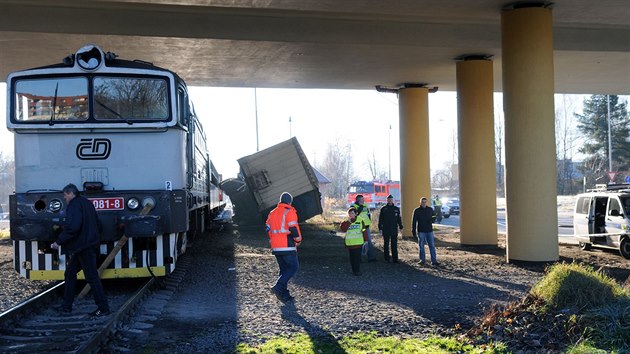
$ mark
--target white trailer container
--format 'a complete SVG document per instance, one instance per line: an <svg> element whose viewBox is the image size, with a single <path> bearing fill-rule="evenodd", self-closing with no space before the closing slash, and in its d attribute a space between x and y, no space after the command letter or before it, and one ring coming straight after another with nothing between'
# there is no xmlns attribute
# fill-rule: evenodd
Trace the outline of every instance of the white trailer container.
<svg viewBox="0 0 630 354"><path fill-rule="evenodd" d="M290 192L294 198L293 205L297 211L299 220L303 221L322 213L321 198L317 179L315 174L296 138L292 138L251 155L237 159L241 169L241 180L245 182L237 188L230 188L226 185L226 191L235 204L235 213L237 218L244 218L243 212L250 212L254 210L251 205L245 205L253 202L261 220L265 218L270 210L274 208L278 203L280 195L284 192ZM237 181L225 181L230 184L238 185Z"/></svg>

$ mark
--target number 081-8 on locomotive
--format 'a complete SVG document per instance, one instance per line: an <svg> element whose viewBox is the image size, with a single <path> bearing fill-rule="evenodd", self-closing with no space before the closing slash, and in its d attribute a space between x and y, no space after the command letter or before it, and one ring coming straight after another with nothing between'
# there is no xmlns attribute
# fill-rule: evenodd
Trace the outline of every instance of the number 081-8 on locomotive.
<svg viewBox="0 0 630 354"><path fill-rule="evenodd" d="M10 196L10 231L14 247L14 267L21 276L32 279L62 279L67 257L63 253L49 248L63 222L65 205L61 188L70 182L77 185L84 196L93 202L102 225L100 255L102 261L113 250L117 241L124 235L128 240L103 274L102 278L139 277L168 274L174 270L177 258L185 251L188 238L202 231L224 205L218 185L220 178L209 159L205 135L188 96L186 84L177 74L146 62L121 60L93 45L87 45L58 64L11 73L7 80L7 126L15 135L15 194Z"/></svg>

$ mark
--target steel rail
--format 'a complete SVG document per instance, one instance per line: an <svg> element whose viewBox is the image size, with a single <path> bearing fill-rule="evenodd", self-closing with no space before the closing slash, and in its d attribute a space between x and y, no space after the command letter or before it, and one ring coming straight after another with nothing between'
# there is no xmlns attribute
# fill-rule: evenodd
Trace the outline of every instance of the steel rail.
<svg viewBox="0 0 630 354"><path fill-rule="evenodd" d="M91 353L99 349L103 349L102 346L106 343L110 333L114 332L117 324L123 321L125 317L131 313L139 302L147 293L151 287L155 282L155 278L150 278L144 286L143 286L131 296L101 328L101 329L94 332L90 339L86 340L85 344L80 347L76 352L81 354L84 353Z"/></svg>
<svg viewBox="0 0 630 354"><path fill-rule="evenodd" d="M16 319L30 312L35 308L45 305L55 299L56 296L63 291L64 282L62 281L52 287L25 300L5 311L0 314L0 325L7 323Z"/></svg>

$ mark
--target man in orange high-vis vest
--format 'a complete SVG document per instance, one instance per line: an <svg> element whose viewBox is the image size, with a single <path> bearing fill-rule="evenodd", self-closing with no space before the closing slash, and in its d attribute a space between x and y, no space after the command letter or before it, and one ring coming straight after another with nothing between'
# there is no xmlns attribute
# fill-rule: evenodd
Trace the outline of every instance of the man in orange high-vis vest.
<svg viewBox="0 0 630 354"><path fill-rule="evenodd" d="M297 254L297 248L302 240L301 233L298 222L297 213L295 208L291 206L293 197L287 192L283 192L280 198L280 201L276 208L270 212L266 222L266 230L267 230L273 255L275 255L279 268L279 275L275 285L270 289L283 304L295 300L290 294L287 286L289 281L297 272L299 266Z"/></svg>

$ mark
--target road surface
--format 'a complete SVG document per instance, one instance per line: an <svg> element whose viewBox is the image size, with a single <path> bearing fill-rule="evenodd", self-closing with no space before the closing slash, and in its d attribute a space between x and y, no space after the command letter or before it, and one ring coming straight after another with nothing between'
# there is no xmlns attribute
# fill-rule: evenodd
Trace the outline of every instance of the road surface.
<svg viewBox="0 0 630 354"><path fill-rule="evenodd" d="M562 211L558 211L558 234L559 242L565 244L577 244L577 241L573 237L573 217L572 212ZM497 209L497 231L500 233L506 233L506 226L505 209ZM459 221L460 223L459 215L452 215L448 218L443 219L440 224L455 227L459 227Z"/></svg>

